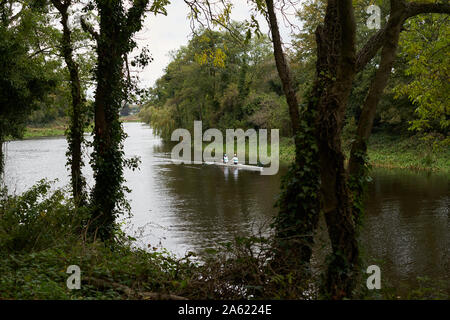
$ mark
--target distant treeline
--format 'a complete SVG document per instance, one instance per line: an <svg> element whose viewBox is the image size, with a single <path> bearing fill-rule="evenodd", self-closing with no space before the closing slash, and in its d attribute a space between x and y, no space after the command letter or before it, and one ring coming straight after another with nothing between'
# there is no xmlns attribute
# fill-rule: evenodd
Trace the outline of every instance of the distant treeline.
<svg viewBox="0 0 450 320"><path fill-rule="evenodd" d="M141 119L150 124L163 139L169 140L172 131L177 128L192 128L194 120L202 120L205 128L257 128L278 128L282 137L291 137L291 130L287 104L277 72L270 40L264 36L243 42L228 32L201 30L186 45L172 53L172 61L166 68L163 76L157 80L143 104L140 114ZM429 88L434 82L439 87L448 86L448 82L441 79L448 71L448 67L443 66L447 58L441 50L437 49L449 42L444 37L449 28L440 18L431 16L432 24L424 26L422 40L416 35L404 32L399 55L394 67L393 75L377 109L377 114L374 124L374 130L396 135L410 135L418 133L426 133L437 141L442 142L448 139L447 129L450 103L447 90L438 95L436 91ZM294 77L298 97L300 102L314 77L315 67L315 45L313 39L308 38L306 33L294 34L294 45L287 51ZM378 56L357 77L350 98L345 121L344 135L350 137L355 129L368 88L379 63ZM435 61L435 65L428 65L427 69L417 70L424 62L422 57L418 62L414 58L414 52L427 49L433 45L437 52L429 58ZM307 26L312 27L318 23L307 12L301 16ZM421 19L414 19L408 24L417 31L417 26L422 24ZM428 89L428 97L423 97L418 88ZM366 37L370 30L359 31L359 37ZM440 26L441 34L430 33ZM241 37L245 38L242 30ZM419 81L416 73L420 74ZM414 75L416 80L412 81Z"/></svg>

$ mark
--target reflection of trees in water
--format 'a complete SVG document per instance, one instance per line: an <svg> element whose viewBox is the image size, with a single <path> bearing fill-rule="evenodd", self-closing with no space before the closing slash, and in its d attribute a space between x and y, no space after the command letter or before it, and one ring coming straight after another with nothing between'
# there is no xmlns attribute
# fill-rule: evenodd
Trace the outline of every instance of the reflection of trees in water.
<svg viewBox="0 0 450 320"><path fill-rule="evenodd" d="M382 269L393 285L400 285L406 283L415 283L417 276L427 276L432 279L449 280L450 275L449 266L449 253L450 243L448 206L449 208L448 178L444 175L398 170L380 170L373 172L374 181L369 188L369 197L367 201L367 210L362 237L368 257L382 260Z"/></svg>
<svg viewBox="0 0 450 320"><path fill-rule="evenodd" d="M238 170L234 168L222 168L215 166L197 166L171 165L170 170L158 171L159 179L165 182L169 197L174 200L176 212L171 213L178 218L178 228L187 231L187 241L194 241L196 246L204 247L218 241L231 240L235 234L249 235L252 226L267 222L276 211L273 207L279 186L279 176L262 176L258 173Z"/></svg>

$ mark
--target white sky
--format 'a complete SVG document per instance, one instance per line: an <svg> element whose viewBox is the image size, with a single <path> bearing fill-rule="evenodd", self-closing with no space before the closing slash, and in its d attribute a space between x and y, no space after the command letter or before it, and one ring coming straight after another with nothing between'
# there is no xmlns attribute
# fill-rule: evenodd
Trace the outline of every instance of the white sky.
<svg viewBox="0 0 450 320"><path fill-rule="evenodd" d="M157 79L163 75L164 69L170 61L169 52L187 44L191 33L190 22L187 16L189 12L188 6L181 0L172 0L172 2L167 8L168 16L161 15L155 16L152 14L146 18L143 29L134 36L140 48L147 45L154 60L140 73L141 86L146 88L153 85ZM232 11L232 19L240 21L250 18L250 7L247 3L247 0L233 0L234 7ZM283 22L280 16L278 18L283 40L289 42L289 29ZM263 32L267 33L268 29L267 23L264 18L260 17L259 20L260 27Z"/></svg>

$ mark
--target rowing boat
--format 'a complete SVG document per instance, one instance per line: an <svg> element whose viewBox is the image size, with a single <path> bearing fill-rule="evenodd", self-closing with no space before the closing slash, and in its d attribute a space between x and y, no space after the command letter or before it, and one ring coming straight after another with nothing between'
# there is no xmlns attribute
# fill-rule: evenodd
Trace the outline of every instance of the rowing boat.
<svg viewBox="0 0 450 320"><path fill-rule="evenodd" d="M205 161L189 161L174 159L166 159L173 163L178 164L199 164L204 165L202 164L209 165L215 165L223 167L227 167L245 170L256 171L261 172L263 171L263 167L242 164L238 163L238 164L229 163Z"/></svg>
<svg viewBox="0 0 450 320"><path fill-rule="evenodd" d="M205 164L210 165L215 165L219 166L236 168L241 169L255 171L263 171L263 167L254 166L250 165L228 163L218 162L205 162Z"/></svg>

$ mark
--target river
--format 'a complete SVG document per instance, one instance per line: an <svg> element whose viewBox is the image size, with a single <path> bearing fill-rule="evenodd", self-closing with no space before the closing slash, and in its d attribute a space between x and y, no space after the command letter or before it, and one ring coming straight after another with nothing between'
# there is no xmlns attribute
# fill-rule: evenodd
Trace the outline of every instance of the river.
<svg viewBox="0 0 450 320"><path fill-rule="evenodd" d="M235 235L249 235L267 227L277 210L273 206L279 190L280 174L273 176L263 176L258 173L214 166L176 165L169 162L171 148L154 135L150 127L140 123L125 123L124 128L128 136L125 142L126 157L139 156L142 162L138 171L125 170L125 177L132 192L128 196L131 202L133 216L123 221L126 232L137 237L139 246L162 246L180 256L188 251L197 251L212 246L218 242L232 240ZM398 287L415 288L419 285L418 276L441 282L449 288L450 278L449 177L443 174L387 169L374 169L372 173L373 181L369 187L367 210L361 235L363 253L367 263L379 265L390 285ZM21 193L42 178L58 179L54 187L65 187L69 181L65 155L67 147L65 137L58 137L9 142L6 147L5 180L10 192ZM87 165L84 172L92 186L92 172Z"/></svg>

